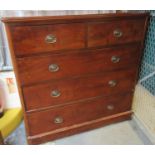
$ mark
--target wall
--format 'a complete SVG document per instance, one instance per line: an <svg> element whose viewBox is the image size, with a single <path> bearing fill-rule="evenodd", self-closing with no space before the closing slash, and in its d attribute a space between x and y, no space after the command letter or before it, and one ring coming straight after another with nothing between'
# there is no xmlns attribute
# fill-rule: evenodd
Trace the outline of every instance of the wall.
<svg viewBox="0 0 155 155"><path fill-rule="evenodd" d="M155 11L150 11L151 15L151 17L149 23L148 29L145 42L144 54L140 71L139 81L136 87L136 89L133 102L133 110L135 114L135 115L146 128L150 137L155 144L155 16L153 16L155 13Z"/></svg>

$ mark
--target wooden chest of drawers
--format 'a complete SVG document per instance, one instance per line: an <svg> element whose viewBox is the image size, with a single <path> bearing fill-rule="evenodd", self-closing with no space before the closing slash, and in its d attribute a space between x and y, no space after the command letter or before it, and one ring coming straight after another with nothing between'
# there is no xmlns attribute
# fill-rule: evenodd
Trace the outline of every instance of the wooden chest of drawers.
<svg viewBox="0 0 155 155"><path fill-rule="evenodd" d="M27 136L29 144L37 144L95 128L108 124L128 119L130 119L132 112L131 107L134 89L138 76L138 71L142 54L144 40L148 18L148 14L108 14L104 15L86 15L47 17L13 18L4 18L3 21L5 24L7 34L12 58L18 84L19 91L23 107Z"/></svg>

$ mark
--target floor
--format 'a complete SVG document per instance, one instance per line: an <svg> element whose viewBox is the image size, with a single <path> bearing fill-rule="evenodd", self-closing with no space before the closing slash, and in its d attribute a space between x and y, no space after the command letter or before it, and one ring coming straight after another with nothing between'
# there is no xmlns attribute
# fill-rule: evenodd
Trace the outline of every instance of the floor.
<svg viewBox="0 0 155 155"><path fill-rule="evenodd" d="M44 144L51 145L100 145L98 144L103 145L149 145L153 144L151 142L135 123L134 120L129 120L131 121L126 121L110 125L100 128L90 131L75 135L57 140L50 142ZM6 144L11 145L23 145L27 144L26 141L24 126L24 125L23 121L20 126L15 130L15 132L10 135L5 141Z"/></svg>

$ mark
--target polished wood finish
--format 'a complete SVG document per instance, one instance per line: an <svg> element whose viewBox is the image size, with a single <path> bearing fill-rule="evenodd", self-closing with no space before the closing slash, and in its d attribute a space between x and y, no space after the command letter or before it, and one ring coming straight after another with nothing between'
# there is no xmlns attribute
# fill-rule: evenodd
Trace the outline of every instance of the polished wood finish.
<svg viewBox="0 0 155 155"><path fill-rule="evenodd" d="M130 92L134 89L136 72L136 68L132 69L128 69L130 70L112 72L100 74L97 77L96 75L83 77L84 78L76 78L65 80L60 80L44 83L46 84L40 84L23 88L23 92L24 96L26 109L29 111L34 110L41 108L58 105L65 104L72 102L78 102L79 100L96 97L99 96L107 96L115 94L119 94L121 92ZM54 90L58 90L61 94L60 96L56 97L52 97L50 93ZM109 81L110 81L113 80L117 82L116 86L112 87L109 85Z"/></svg>
<svg viewBox="0 0 155 155"><path fill-rule="evenodd" d="M6 18L2 20L5 24L15 72L20 96L22 103L27 134L27 139L29 144L37 144L52 140L106 125L131 118L132 113L131 108L132 99L134 88L138 78L138 70L142 53L145 34L147 28L148 14L125 14L86 15L68 16L40 17L14 18Z"/></svg>
<svg viewBox="0 0 155 155"><path fill-rule="evenodd" d="M76 77L79 76L90 74L99 73L107 71L111 71L120 69L124 68L133 67L138 65L139 61L138 61L140 53L140 45L132 45L124 47L102 49L87 51L83 51L74 53L55 55L47 55L31 57L18 58L17 61L18 68L19 72L19 76L21 84L24 85L36 83L43 81L53 80L65 78L68 78L72 76ZM59 70L56 72L50 72L48 67L52 64L56 64L59 66ZM120 61L117 63L113 63L111 60L112 56L116 56L120 58Z"/></svg>
<svg viewBox="0 0 155 155"><path fill-rule="evenodd" d="M94 120L103 117L107 116L112 115L126 111L129 111L131 107L131 103L132 97L131 99L131 94L122 95L122 96L116 95L118 96L112 96L111 98L107 97L97 99L89 101L81 102L80 102L76 104L71 104L67 106L56 107L56 108L30 114L27 115L28 122L30 126L30 136L35 135L57 129L62 128L73 125L74 124L79 124L88 121ZM63 121L62 123L56 124L53 120L57 117L62 117ZM108 109L108 106L113 106L113 109Z"/></svg>
<svg viewBox="0 0 155 155"><path fill-rule="evenodd" d="M97 128L102 127L109 124L113 123L122 122L120 121L130 120L132 112L131 111L127 111L127 112L120 113L113 115L105 117L101 117L101 118L89 121L79 124L74 125L67 127L66 127L52 131L43 133L44 134L40 134L32 136L28 136L28 143L31 144L38 144L53 140L64 137L74 135L72 134L88 131Z"/></svg>
<svg viewBox="0 0 155 155"><path fill-rule="evenodd" d="M108 45L120 44L133 42L137 42L142 40L143 36L145 23L145 19L140 19L138 20L126 20L107 22L99 23L95 23L89 24L88 29L88 47L94 47ZM115 36L114 33L115 30L117 30L121 32L122 34L122 36Z"/></svg>
<svg viewBox="0 0 155 155"><path fill-rule="evenodd" d="M69 49L73 49L84 48L85 46L85 25L83 24L59 24L58 25L54 25L34 26L22 26L24 27L18 26L12 26L11 28L12 38L14 45L15 54L18 56L23 55L36 53L35 54L39 53L50 52L51 52L55 50ZM55 36L57 38L56 39L55 43L49 43L45 40L48 35L50 35L50 34ZM63 31L60 30L64 29L63 30Z"/></svg>
<svg viewBox="0 0 155 155"><path fill-rule="evenodd" d="M13 17L15 18L10 17L6 17L2 18L2 22L6 23L4 24L9 24L10 26L15 25L43 25L47 24L64 23L70 23L84 22L88 21L86 22L106 21L128 19L141 19L148 18L149 14L147 13L138 13L140 14L134 13L111 13L107 14L98 14L80 15L75 15L51 16L46 16L28 17Z"/></svg>

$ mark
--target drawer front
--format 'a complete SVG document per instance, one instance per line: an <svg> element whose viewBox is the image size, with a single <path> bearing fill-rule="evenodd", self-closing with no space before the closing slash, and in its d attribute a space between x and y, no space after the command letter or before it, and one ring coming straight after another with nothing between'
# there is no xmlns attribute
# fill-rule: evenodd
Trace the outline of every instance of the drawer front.
<svg viewBox="0 0 155 155"><path fill-rule="evenodd" d="M113 72L99 75L97 76L93 76L81 78L77 78L68 80L60 80L53 82L52 82L45 84L41 84L34 86L24 87L23 89L24 97L26 105L25 105L27 110L34 110L45 107L51 106L58 105L70 102L76 102L79 100L86 99L99 96L106 96L114 94L122 93L127 92L131 92L134 87L136 74L136 68L128 70Z"/></svg>
<svg viewBox="0 0 155 155"><path fill-rule="evenodd" d="M51 25L31 26L19 26L11 27L12 38L14 46L14 50L16 55L23 55L40 53L51 52L55 50L69 49L84 48L85 46L85 28L84 24L60 24L56 25Z"/></svg>
<svg viewBox="0 0 155 155"><path fill-rule="evenodd" d="M133 46L129 47L125 47L109 49L104 49L96 50L89 52L84 52L60 55L38 56L34 57L22 58L17 59L18 68L19 74L19 78L22 85L28 84L35 83L42 81L58 79L84 75L89 74L96 73L129 67L136 67L138 63L140 53L139 46Z"/></svg>
<svg viewBox="0 0 155 155"><path fill-rule="evenodd" d="M126 94L128 95L123 95L113 96L110 98L105 97L94 100L82 102L76 104L72 104L67 106L63 106L40 112L32 113L27 115L28 122L29 126L29 133L30 135L34 135L46 132L69 126L82 123L88 121L94 120L102 117L107 116L118 113L123 112L130 110L131 106L132 95L130 94Z"/></svg>
<svg viewBox="0 0 155 155"><path fill-rule="evenodd" d="M88 29L88 47L104 46L118 44L134 42L142 41L143 40L145 21L145 19L140 19L142 20L125 20L109 22L97 23L89 24Z"/></svg>

